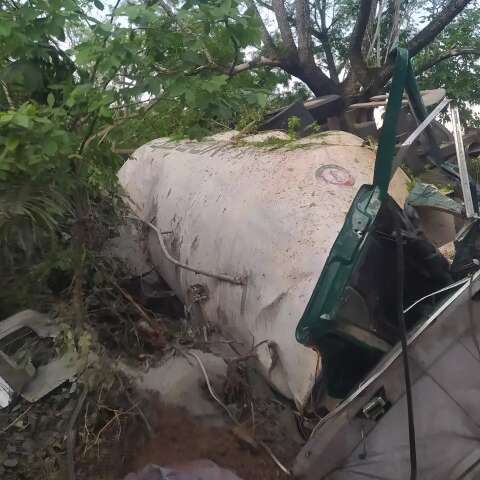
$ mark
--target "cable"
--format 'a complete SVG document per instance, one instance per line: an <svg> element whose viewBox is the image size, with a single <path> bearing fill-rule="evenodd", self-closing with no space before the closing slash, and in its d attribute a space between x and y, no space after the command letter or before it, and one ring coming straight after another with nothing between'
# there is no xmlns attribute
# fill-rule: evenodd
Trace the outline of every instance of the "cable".
<svg viewBox="0 0 480 480"><path fill-rule="evenodd" d="M241 425L226 405L220 400L218 396L215 392L210 382L208 374L204 365L202 361L198 355L194 351L190 350L186 354L193 356L196 360L200 367L206 382L208 390L213 399L224 409L230 418L236 426L241 426ZM280 469L284 473L289 476L292 475L291 471L280 462L268 445L264 442L260 440L252 439L255 441L264 449L274 462Z"/></svg>
<svg viewBox="0 0 480 480"><path fill-rule="evenodd" d="M246 281L244 278L238 277L212 272L190 266L175 259L168 251L162 236L162 232L154 225L152 223L142 219L135 214L133 215L128 215L127 217L143 223L153 229L157 235L161 249L167 260L180 268L202 275L218 279L230 283L238 285L245 285Z"/></svg>
<svg viewBox="0 0 480 480"><path fill-rule="evenodd" d="M405 322L403 306L405 270L404 263L404 257L403 236L399 219L397 219L395 235L396 239L397 265L397 310L398 322L400 327L403 363L404 368L407 408L409 437L410 455L410 480L416 480L417 476L417 462L414 418L410 375L407 346L407 334Z"/></svg>
<svg viewBox="0 0 480 480"><path fill-rule="evenodd" d="M470 281L469 277L468 277L461 280L440 289L430 293L421 298L417 300L408 307L403 311L404 315L406 313L418 304L427 299L440 293L447 291L465 284Z"/></svg>

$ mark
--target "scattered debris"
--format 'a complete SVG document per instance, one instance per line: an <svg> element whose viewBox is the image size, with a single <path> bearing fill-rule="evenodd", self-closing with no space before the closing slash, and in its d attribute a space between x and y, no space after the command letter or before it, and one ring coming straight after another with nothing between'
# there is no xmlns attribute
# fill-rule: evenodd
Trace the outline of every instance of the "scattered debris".
<svg viewBox="0 0 480 480"><path fill-rule="evenodd" d="M79 368L79 359L76 351L68 351L56 356L53 340L45 342L41 340L56 338L60 333L60 327L47 316L31 310L25 310L0 322L0 375L10 388L30 402L37 401L66 381L74 377Z"/></svg>

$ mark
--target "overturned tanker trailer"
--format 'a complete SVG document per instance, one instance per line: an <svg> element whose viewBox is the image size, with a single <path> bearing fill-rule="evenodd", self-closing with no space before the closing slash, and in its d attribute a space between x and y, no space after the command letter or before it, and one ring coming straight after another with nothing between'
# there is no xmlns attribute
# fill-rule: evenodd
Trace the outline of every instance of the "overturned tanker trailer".
<svg viewBox="0 0 480 480"><path fill-rule="evenodd" d="M270 132L234 140L233 133L214 136L199 142L161 139L150 142L135 152L119 172L120 182L130 197L135 214L168 234L163 235L165 247L172 256L189 266L230 276L233 281L200 275L175 265L166 258L156 233L150 229L147 245L151 260L166 281L188 305L191 287L204 291L201 307L204 320L218 324L224 333L245 344L247 348L266 340L257 350L260 370L283 395L294 399L299 407L304 405L320 372L317 352L296 342L294 333L351 204L361 185L371 181L375 153L362 139L345 132L328 132L293 141L283 132ZM400 169L393 179L390 192L401 206L407 195L407 177Z"/></svg>

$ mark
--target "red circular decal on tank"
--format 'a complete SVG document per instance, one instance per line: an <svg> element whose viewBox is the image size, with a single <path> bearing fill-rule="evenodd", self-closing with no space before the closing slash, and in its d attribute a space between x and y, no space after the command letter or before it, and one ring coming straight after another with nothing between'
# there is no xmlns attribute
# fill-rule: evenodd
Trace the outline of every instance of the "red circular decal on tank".
<svg viewBox="0 0 480 480"><path fill-rule="evenodd" d="M343 167L336 165L323 165L317 169L315 173L316 177L323 180L327 183L335 185L348 186L353 186L355 182L355 179L349 171Z"/></svg>

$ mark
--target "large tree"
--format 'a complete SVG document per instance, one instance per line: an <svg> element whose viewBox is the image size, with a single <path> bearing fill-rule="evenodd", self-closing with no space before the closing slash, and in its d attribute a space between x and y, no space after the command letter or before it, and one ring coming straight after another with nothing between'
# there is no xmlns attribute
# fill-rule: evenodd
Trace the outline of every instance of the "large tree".
<svg viewBox="0 0 480 480"><path fill-rule="evenodd" d="M196 24L209 24L208 30L204 30L204 42L200 50L195 71L218 70L230 77L250 69L277 67L305 83L316 96L335 93L342 95L347 102L359 95L366 97L379 93L392 76L392 65L389 53L398 43L408 49L412 58L434 44L445 29L471 4L470 14L475 14L477 10L472 0L456 0L419 2L408 0L248 0L244 1L230 0L190 0L169 5L166 0L152 1L149 6L158 5L169 17L179 31L194 32ZM436 56L424 59L423 72L449 58L464 56L475 57L479 53L476 37L466 38L467 46L463 48L436 49ZM255 42L253 37L237 35L240 27L256 23L261 36L261 43ZM249 46L256 47L255 53L246 59L241 51ZM223 28L224 38L220 45L213 45L221 36L216 37ZM220 55L219 46L223 49Z"/></svg>

